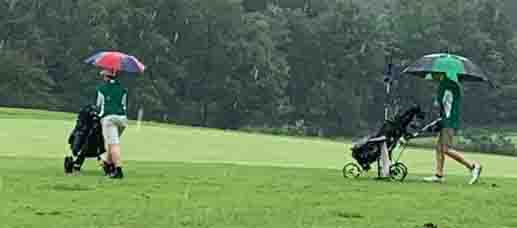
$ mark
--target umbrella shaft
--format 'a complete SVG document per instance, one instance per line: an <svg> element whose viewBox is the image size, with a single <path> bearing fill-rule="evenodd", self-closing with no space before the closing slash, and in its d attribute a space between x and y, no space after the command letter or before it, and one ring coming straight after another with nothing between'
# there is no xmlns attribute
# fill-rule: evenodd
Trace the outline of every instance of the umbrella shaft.
<svg viewBox="0 0 517 228"><path fill-rule="evenodd" d="M386 93L387 97L386 95L385 110L385 115L384 117L385 121L389 119L389 114L390 98L391 98L390 96L391 86L389 82L387 83L386 84Z"/></svg>
<svg viewBox="0 0 517 228"><path fill-rule="evenodd" d="M385 111L385 120L388 120L388 109L386 106Z"/></svg>

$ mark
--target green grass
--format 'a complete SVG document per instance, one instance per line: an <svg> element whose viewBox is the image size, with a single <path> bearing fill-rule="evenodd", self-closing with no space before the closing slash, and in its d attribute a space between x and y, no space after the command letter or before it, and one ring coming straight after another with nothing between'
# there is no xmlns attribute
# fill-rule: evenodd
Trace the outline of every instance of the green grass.
<svg viewBox="0 0 517 228"><path fill-rule="evenodd" d="M409 227L421 227L425 223L431 222L443 227L517 227L517 197L514 179L488 178L481 185L467 186L463 177L451 177L446 184L437 185L421 183L414 175L405 183L378 182L370 179L344 180L336 170L259 167L213 164L199 164L156 162L129 162L128 178L122 181L111 181L101 177L91 164L82 176L63 176L57 159L0 159L0 170L3 174L3 189L0 199L4 203L0 210L3 227L204 227Z"/></svg>
<svg viewBox="0 0 517 228"><path fill-rule="evenodd" d="M40 119L44 120L46 119L69 120L73 120L76 116L75 114L59 112L52 112L40 110L27 109L15 108L0 108L0 118L5 119Z"/></svg>
<svg viewBox="0 0 517 228"><path fill-rule="evenodd" d="M450 161L446 163L448 176L446 184L427 184L420 181L421 177L432 172L434 165L434 151L408 148L401 159L408 165L410 174L404 183L375 181L370 176L351 181L342 178L339 170L345 162L350 162L349 145L326 140L283 137L164 125L131 125L123 139L123 153L127 178L121 181L112 181L102 177L94 161L89 161L82 176L63 176L62 171L62 158L67 151L66 138L73 125L73 118L59 118L70 114L56 114L24 110L25 114L6 117L0 113L0 124L3 130L0 134L0 191L0 227L115 227L119 228L162 227L395 227L420 227L429 222L445 227L517 227L517 178L517 159L510 157L465 154L469 157L481 161L485 167L481 183L473 186L465 185L469 175L462 167Z"/></svg>

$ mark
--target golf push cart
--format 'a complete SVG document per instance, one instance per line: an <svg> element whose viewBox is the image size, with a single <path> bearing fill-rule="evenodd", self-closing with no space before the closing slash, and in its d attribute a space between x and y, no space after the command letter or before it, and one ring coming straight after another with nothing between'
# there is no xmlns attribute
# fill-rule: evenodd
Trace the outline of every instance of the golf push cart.
<svg viewBox="0 0 517 228"><path fill-rule="evenodd" d="M400 75L402 67L395 66L390 62L384 75L384 80L386 95L384 121L380 129L372 135L366 136L355 142L351 149L353 158L358 163L350 162L343 167L342 171L344 178L356 178L370 170L372 163L377 162L378 178L387 174L381 175L381 162L382 150L384 146L387 151L387 158L389 161L389 178L399 181L403 181L406 177L408 173L408 169L406 165L400 161L402 154L407 146L406 142L417 137L421 137L426 133L435 133L439 131L441 119L437 119L424 125L423 123L426 115L422 110L420 106L415 105L402 113L399 112L398 100L391 94L391 88L393 83L397 81ZM393 158L394 151L401 149L396 159ZM384 172L386 172L388 167L384 167Z"/></svg>
<svg viewBox="0 0 517 228"><path fill-rule="evenodd" d="M406 165L400 161L401 156L407 145L406 142L412 139L423 135L426 133L433 133L439 131L439 123L441 119L437 119L429 123L422 127L419 127L418 120L422 121L425 117L425 113L421 111L420 106L414 106L403 113L395 116L392 120L386 120L377 133L372 136L365 137L355 143L351 149L353 157L357 163L352 162L348 163L343 167L342 171L345 178L355 178L370 170L372 163L377 162L378 172L378 176L381 177L381 162L380 162L383 143L386 143L389 159L391 164L389 168L389 177L394 180L403 181L406 177L408 173L408 169ZM400 148L399 156L395 159L393 157L394 151Z"/></svg>
<svg viewBox="0 0 517 228"><path fill-rule="evenodd" d="M85 105L80 111L77 117L76 124L68 139L68 143L70 147L70 153L64 157L64 167L65 173L79 172L86 159L90 158L94 158L101 162L101 155L106 152L104 144L100 119L96 105ZM107 172L107 168L103 166L105 174Z"/></svg>

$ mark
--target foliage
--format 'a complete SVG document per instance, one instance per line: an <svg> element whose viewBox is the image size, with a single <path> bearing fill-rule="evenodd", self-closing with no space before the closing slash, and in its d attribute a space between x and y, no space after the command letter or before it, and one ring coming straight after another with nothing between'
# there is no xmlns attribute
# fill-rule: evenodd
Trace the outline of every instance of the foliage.
<svg viewBox="0 0 517 228"><path fill-rule="evenodd" d="M470 151L477 151L485 153L497 154L510 155L517 155L517 148L508 134L503 132L494 133L492 132L484 132L484 133L477 131L470 130L464 132L458 143L461 148L466 149Z"/></svg>
<svg viewBox="0 0 517 228"><path fill-rule="evenodd" d="M149 67L144 75L123 75L123 81L130 89L130 116L135 118L139 109L144 110L144 119L227 129L268 126L278 128L302 122L313 133L325 136L351 135L355 132L377 126L382 119L384 98L382 76L387 56L392 56L395 63L406 64L424 54L448 51L466 56L478 63L501 87L494 91L484 86L468 85L465 92L464 117L466 124L516 123L516 81L513 75L517 70L517 37L514 31L514 16L504 9L514 6L511 1L423 0L369 1L343 0L273 0L269 1L207 0L117 0L107 1L13 0L0 2L0 59L3 63L0 104L4 106L45 108L62 111L77 111L80 106L92 102L92 95L98 80L95 68L82 63L83 59L99 50L118 49L139 57ZM431 84L405 77L397 85L397 94L408 102L430 104L434 88Z"/></svg>

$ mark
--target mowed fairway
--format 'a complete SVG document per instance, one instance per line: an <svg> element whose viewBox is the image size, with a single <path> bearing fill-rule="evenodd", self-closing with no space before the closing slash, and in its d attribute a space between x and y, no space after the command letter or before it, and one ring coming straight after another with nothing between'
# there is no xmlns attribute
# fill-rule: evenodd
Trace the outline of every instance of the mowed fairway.
<svg viewBox="0 0 517 228"><path fill-rule="evenodd" d="M143 125L140 129L133 123L123 139L123 153L127 178L121 181L109 180L103 177L93 161L88 162L81 176L63 176L62 159L67 150L66 139L74 123L74 117L66 114L1 109L0 114L0 140L3 144L0 148L0 227L197 227L416 227L424 227L424 223L433 223L440 227L517 227L517 162L515 158L474 154L466 155L482 161L485 167L481 183L474 186L466 185L467 173L463 168L449 161L447 165L448 178L446 184L427 184L420 181L421 177L432 172L434 164L433 151L408 148L402 160L408 165L410 173L405 183L375 181L367 177L356 180L343 180L339 169L350 160L349 145L325 140L270 136L153 124Z"/></svg>

